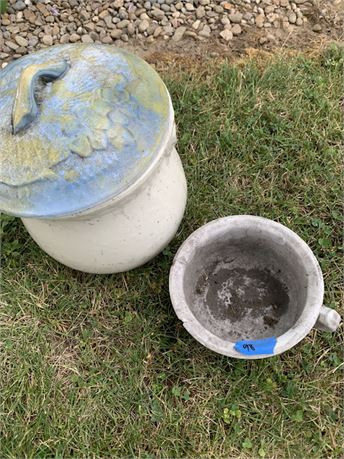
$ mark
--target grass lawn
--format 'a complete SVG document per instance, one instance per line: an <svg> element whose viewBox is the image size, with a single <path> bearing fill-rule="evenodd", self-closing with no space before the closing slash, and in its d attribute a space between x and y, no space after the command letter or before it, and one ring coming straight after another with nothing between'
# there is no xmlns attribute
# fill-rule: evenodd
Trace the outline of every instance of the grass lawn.
<svg viewBox="0 0 344 459"><path fill-rule="evenodd" d="M177 248L193 230L212 219L231 214L257 214L283 223L298 233L313 249L323 269L326 287L325 303L341 312L341 236L342 230L341 143L343 139L343 51L333 47L316 57L276 57L263 62L247 60L235 66L224 63L198 67L184 72L167 71L163 75L174 101L179 135L178 149L184 165L189 187L189 198L185 217L176 237L165 251L144 267L124 274L103 276L78 273L62 266L43 253L29 237L19 219L2 216L2 297L0 315L0 457L150 457L173 458L189 457L226 458L343 458L343 407L341 389L343 378L342 354L343 328L335 334L312 331L302 343L283 355L260 361L242 361L227 358L208 351L188 335L174 314L168 294L168 271Z"/></svg>

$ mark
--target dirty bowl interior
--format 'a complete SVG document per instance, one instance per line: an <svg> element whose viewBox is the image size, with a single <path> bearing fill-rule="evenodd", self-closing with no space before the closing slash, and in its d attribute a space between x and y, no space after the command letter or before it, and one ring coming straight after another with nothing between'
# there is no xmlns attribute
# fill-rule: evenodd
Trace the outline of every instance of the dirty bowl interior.
<svg viewBox="0 0 344 459"><path fill-rule="evenodd" d="M225 226L214 227L213 231L205 231L194 247L183 272L183 288L186 303L196 320L207 330L220 339L235 342L242 339L257 339L280 336L290 330L300 317L306 304L308 281L307 266L298 251L298 247L289 242L276 231L276 227L269 228L269 225L258 226L233 225L229 228Z"/></svg>

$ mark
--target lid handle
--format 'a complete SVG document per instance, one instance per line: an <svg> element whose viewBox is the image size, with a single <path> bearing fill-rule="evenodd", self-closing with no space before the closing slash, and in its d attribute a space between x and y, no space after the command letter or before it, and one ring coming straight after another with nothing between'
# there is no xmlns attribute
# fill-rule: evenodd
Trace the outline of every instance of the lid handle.
<svg viewBox="0 0 344 459"><path fill-rule="evenodd" d="M66 60L59 63L47 64L33 64L24 69L20 76L15 99L12 115L12 126L13 134L16 134L27 127L34 120L38 114L38 107L35 98L35 91L37 80L41 77L45 82L50 82L63 76L68 69L70 65Z"/></svg>

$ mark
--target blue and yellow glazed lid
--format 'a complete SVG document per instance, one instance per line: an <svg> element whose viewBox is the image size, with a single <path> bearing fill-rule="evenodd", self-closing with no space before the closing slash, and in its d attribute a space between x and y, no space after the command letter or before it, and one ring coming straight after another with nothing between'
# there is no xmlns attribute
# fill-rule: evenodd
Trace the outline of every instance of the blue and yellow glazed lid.
<svg viewBox="0 0 344 459"><path fill-rule="evenodd" d="M89 209L121 193L136 182L153 163L170 134L173 111L166 87L154 69L141 59L129 53L111 46L101 45L64 45L49 48L13 62L0 72L0 208L3 212L23 217L50 217L68 215Z"/></svg>

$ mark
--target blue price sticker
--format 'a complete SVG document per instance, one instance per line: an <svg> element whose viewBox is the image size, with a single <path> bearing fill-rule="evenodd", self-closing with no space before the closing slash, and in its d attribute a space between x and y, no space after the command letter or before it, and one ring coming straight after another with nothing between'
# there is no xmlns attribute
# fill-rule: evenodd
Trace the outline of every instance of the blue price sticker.
<svg viewBox="0 0 344 459"><path fill-rule="evenodd" d="M256 340L242 340L235 343L234 348L239 353L246 355L254 355L273 354L275 346L277 341L276 337L267 338Z"/></svg>

